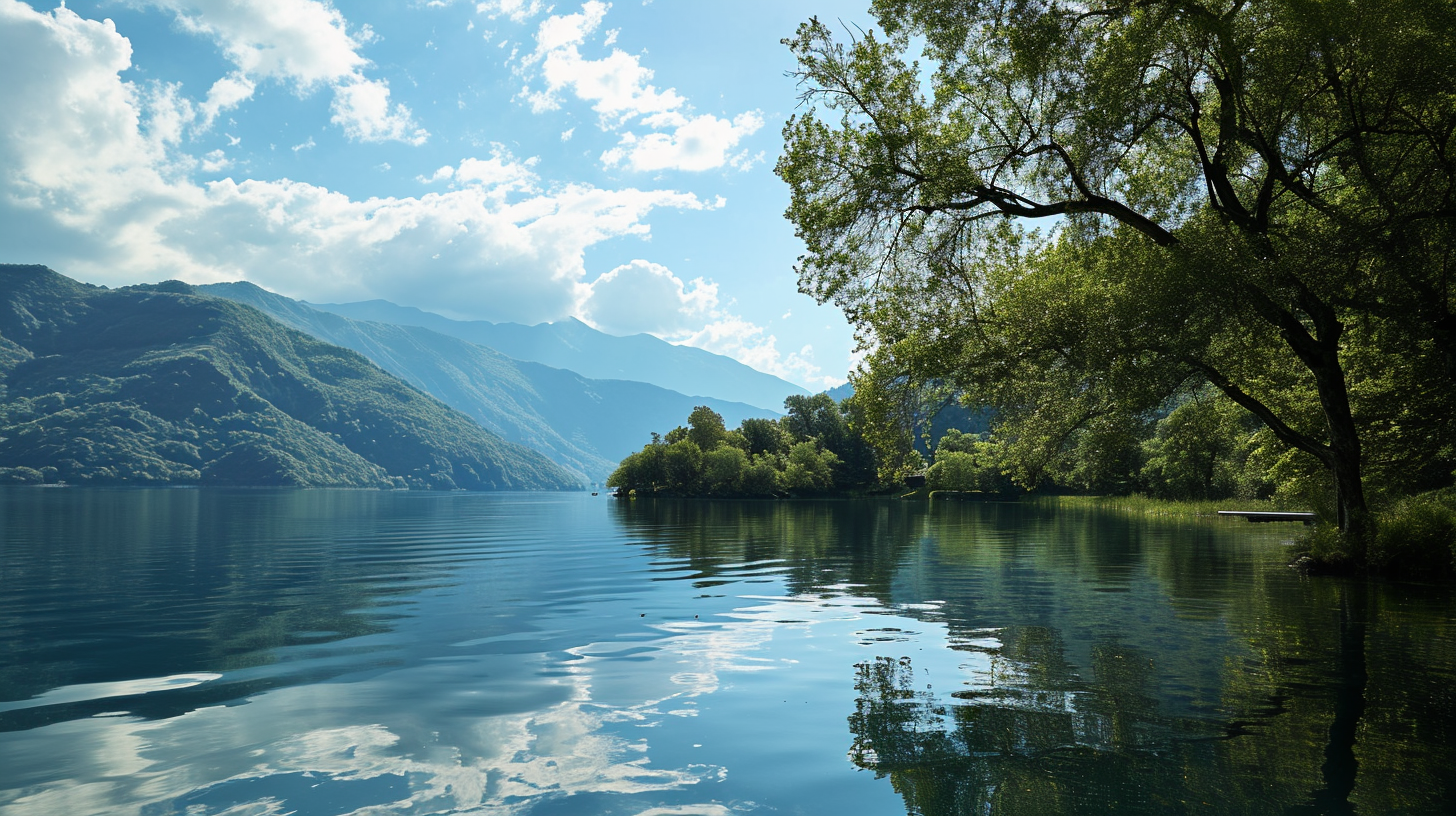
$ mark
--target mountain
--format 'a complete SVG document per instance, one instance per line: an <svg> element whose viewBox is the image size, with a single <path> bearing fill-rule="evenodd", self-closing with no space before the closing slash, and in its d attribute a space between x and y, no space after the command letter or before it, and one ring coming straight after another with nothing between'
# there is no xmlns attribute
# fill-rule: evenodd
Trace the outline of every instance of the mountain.
<svg viewBox="0 0 1456 816"><path fill-rule="evenodd" d="M205 285L198 290L250 305L286 324L324 341L358 351L389 372L468 415L503 438L529 446L590 481L603 482L619 461L649 441L651 433L681 424L696 405L707 405L723 415L730 428L746 417L770 417L776 413L746 404L686 395L643 382L589 379L573 372L537 363L516 360L492 349L423 327L356 320L275 294L246 282Z"/></svg>
<svg viewBox="0 0 1456 816"><path fill-rule="evenodd" d="M692 347L674 345L645 333L624 337L605 334L575 319L529 326L520 324L461 321L380 300L341 304L309 304L318 309L360 320L421 327L494 349L511 358L567 369L593 379L629 380L648 383L681 393L741 402L779 412L787 395L808 395L808 390L723 356Z"/></svg>
<svg viewBox="0 0 1456 816"><path fill-rule="evenodd" d="M500 439L465 416L391 376L355 352L330 345L281 324L250 307L202 293L179 281L114 290L82 284L42 267L0 265L0 480L84 483L263 485L510 489L570 489L579 481L537 452Z"/></svg>

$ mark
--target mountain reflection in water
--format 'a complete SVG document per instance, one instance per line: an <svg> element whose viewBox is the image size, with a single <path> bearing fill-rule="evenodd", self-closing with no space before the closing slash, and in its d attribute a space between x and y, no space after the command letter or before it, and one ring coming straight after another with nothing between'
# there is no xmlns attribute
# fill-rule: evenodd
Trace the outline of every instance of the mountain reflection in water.
<svg viewBox="0 0 1456 816"><path fill-rule="evenodd" d="M702 816L780 812L853 814L1306 813L1448 813L1456 810L1454 593L1443 587L1301 579L1282 565L1289 528L1203 520L1167 521L1031 504L928 504L890 500L797 502L619 501L582 495L0 488L0 816L62 814L595 814Z"/></svg>

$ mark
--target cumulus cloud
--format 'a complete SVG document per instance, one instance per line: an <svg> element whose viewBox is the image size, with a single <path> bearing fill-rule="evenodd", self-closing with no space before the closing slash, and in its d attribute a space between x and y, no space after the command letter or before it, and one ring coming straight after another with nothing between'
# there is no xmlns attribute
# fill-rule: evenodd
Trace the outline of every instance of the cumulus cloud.
<svg viewBox="0 0 1456 816"><path fill-rule="evenodd" d="M202 117L201 129L206 130L222 112L234 109L243 102L251 98L255 90L255 83L240 72L235 72L216 81L209 90L205 100L198 106Z"/></svg>
<svg viewBox="0 0 1456 816"><path fill-rule="evenodd" d="M590 0L576 13L549 16L537 26L535 50L523 60L523 70L538 72L544 86L537 90L523 89L522 96L536 113L559 109L566 95L591 104L602 130L616 130L635 120L652 131L641 135L625 132L617 146L601 155L602 164L638 171L682 170L700 171L729 166L744 169L755 161L745 152L731 153L741 141L763 127L763 116L755 110L726 119L708 114L691 116L688 100L671 87L661 91L652 83L654 72L642 64L641 57L615 48L604 58L587 58L580 49L598 31L610 6L598 0ZM619 29L607 30L602 44L610 48L617 40Z"/></svg>
<svg viewBox="0 0 1456 816"><path fill-rule="evenodd" d="M370 62L358 51L376 36L366 26L351 33L342 14L330 4L316 0L149 0L145 3L172 12L182 28L215 41L237 70L215 83L202 107L202 124L210 124L217 114L250 98L258 80L271 80L291 84L302 94L325 85L333 90L332 119L350 138L365 142L398 141L421 145L429 134L415 123L409 109L402 104L391 104L388 83L363 75Z"/></svg>
<svg viewBox="0 0 1456 816"><path fill-rule="evenodd" d="M649 235L648 214L658 208L708 209L718 204L670 190L606 190L583 184L550 184L537 176L532 159L518 159L499 146L433 175L450 189L417 197L355 198L312 184L286 180L223 179L198 185L190 173L225 167L225 156L211 152L200 161L176 149L176 135L191 113L168 86L138 87L119 78L130 65L131 47L110 22L87 21L65 7L43 14L16 0L0 0L0 109L27 112L0 131L0 243L13 248L10 260L48 263L62 272L105 284L174 277L199 282L240 278L311 300L352 300L383 297L464 317L524 320L556 320L574 312L588 248L612 237Z"/></svg>
<svg viewBox="0 0 1456 816"><path fill-rule="evenodd" d="M390 94L387 84L382 81L368 80L361 77L353 77L335 86L335 93L331 108L331 122L340 126L350 138L364 142L399 141L417 145L422 144L428 139L428 132L416 125L408 108L402 103L390 104Z"/></svg>
<svg viewBox="0 0 1456 816"><path fill-rule="evenodd" d="M167 149L175 134L175 119L185 116L172 93L147 93L117 76L131 65L131 46L110 21L85 20L65 7L43 14L16 0L0 0L0 70L7 80L0 84L0 108L25 114L11 116L0 136L0 205L9 212L0 221L0 239L6 246L106 256L105 244L150 232L158 222L200 203L205 195L200 188L179 182L191 168L187 158L174 158ZM185 266L185 260L166 247L138 245L133 263Z"/></svg>
<svg viewBox="0 0 1456 816"><path fill-rule="evenodd" d="M640 137L630 132L623 134L618 146L605 152L601 158L603 164L609 166L621 165L636 171L655 171L671 169L690 171L710 170L730 163L743 167L750 161L745 154L729 155L741 140L759 130L764 124L762 116L756 111L740 114L731 120L721 119L710 114L688 118L675 114L653 116L643 121L649 124L668 124L676 127L671 133L650 133Z"/></svg>
<svg viewBox="0 0 1456 816"><path fill-rule="evenodd" d="M579 285L578 317L599 329L620 336L646 332L678 344L689 345L728 356L759 370L809 386L832 387L845 380L825 375L814 361L811 345L785 355L777 348L777 338L762 327L719 307L718 284L698 278L685 282L665 266L638 259L603 274L589 284Z"/></svg>
<svg viewBox="0 0 1456 816"><path fill-rule="evenodd" d="M174 219L160 226L159 237L168 245L181 247L197 265L221 277L246 279L311 300L355 300L379 296L456 316L533 322L558 319L574 312L577 284L585 274L584 255L588 247L613 237L649 234L645 216L658 207L695 208L710 207L691 195L669 191L603 190L580 184L542 189L533 173L509 159L465 160L452 171L454 189L417 198L373 198L361 201L314 185L290 181L224 180L207 184L205 206L195 214Z"/></svg>
<svg viewBox="0 0 1456 816"><path fill-rule="evenodd" d="M812 387L829 388L845 383L844 378L826 375L815 361L812 345L805 345L797 351L785 354L777 348L777 338L762 327L740 317L723 313L714 320L691 334L674 339L679 344L693 346L733 358L749 366L785 379Z"/></svg>
<svg viewBox="0 0 1456 816"><path fill-rule="evenodd" d="M584 318L597 327L612 334L625 335L642 333L673 335L692 330L709 318L718 304L717 285L697 278L687 284L663 266L643 260L635 260L605 273L586 286L580 309Z"/></svg>
<svg viewBox="0 0 1456 816"><path fill-rule="evenodd" d="M477 12L493 19L504 16L517 23L522 23L546 10L547 6L540 0L486 0L476 5Z"/></svg>
<svg viewBox="0 0 1456 816"><path fill-rule="evenodd" d="M560 107L563 92L569 91L579 100L591 102L603 128L615 127L633 117L678 110L687 103L675 90L658 91L651 83L653 71L641 65L640 58L616 49L603 59L586 59L579 49L599 27L609 7L606 3L592 0L583 5L580 13L550 16L538 26L535 51L524 60L528 67L540 63L540 74L545 83L544 90L525 93L525 98L536 113Z"/></svg>

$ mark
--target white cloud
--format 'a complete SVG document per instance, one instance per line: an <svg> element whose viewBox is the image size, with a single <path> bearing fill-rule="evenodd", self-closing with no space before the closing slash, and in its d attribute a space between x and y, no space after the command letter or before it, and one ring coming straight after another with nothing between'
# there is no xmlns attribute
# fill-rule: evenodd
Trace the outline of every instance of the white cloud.
<svg viewBox="0 0 1456 816"><path fill-rule="evenodd" d="M541 0L485 0L477 4L476 8L477 12L493 19L504 16L517 23L523 23L527 20L538 15L548 8Z"/></svg>
<svg viewBox="0 0 1456 816"><path fill-rule="evenodd" d="M174 278L200 282L240 278L311 300L353 300L382 297L459 316L533 321L558 319L574 312L588 248L609 238L649 235L648 214L658 208L709 209L717 204L671 190L605 190L582 184L553 185L538 178L531 159L519 160L497 146L484 158L469 158L434 176L455 188L418 197L360 199L302 182L224 179L199 185L189 178L197 169L220 168L226 157L214 152L199 160L178 150L174 140L188 113L168 86L139 87L119 77L130 66L131 46L110 23L83 19L66 7L42 14L15 0L0 0L0 55L8 80L0 85L0 110L25 111L0 132L0 245L12 247L10 261L46 263L66 274L108 285Z"/></svg>
<svg viewBox="0 0 1456 816"><path fill-rule="evenodd" d="M390 93L386 82L355 77L336 85L334 98L331 108L332 113L331 122L340 126L350 138L365 142L400 141L415 145L423 144L428 138L428 132L416 125L408 108L400 102L390 106Z"/></svg>
<svg viewBox="0 0 1456 816"><path fill-rule="evenodd" d="M131 46L110 21L85 20L64 6L43 14L16 0L0 0L0 56L6 80L0 84L0 109L25 113L10 117L0 137L0 205L8 212L0 221L0 245L38 247L101 254L100 246L113 240L125 240L148 231L160 219L197 205L203 197L200 188L178 183L193 162L171 156L167 148L175 129L160 123L180 115L174 110L151 118L148 102L171 105L168 93L145 95L133 84L120 82L118 74L130 66ZM139 250L142 263L176 263L176 255L162 246ZM160 138L150 138L138 124L150 120Z"/></svg>
<svg viewBox="0 0 1456 816"><path fill-rule="evenodd" d="M454 178L461 184L479 184L490 188L494 196L518 191L527 192L536 190L536 177L532 169L537 163L537 159L533 157L524 161L517 161L504 146L493 143L491 157L484 160L469 158L462 160Z"/></svg>
<svg viewBox="0 0 1456 816"><path fill-rule="evenodd" d="M232 163L221 149L216 149L206 153L200 166L203 171L209 173L213 173L218 172L229 167Z"/></svg>
<svg viewBox="0 0 1456 816"><path fill-rule="evenodd" d="M666 170L701 171L729 166L744 170L763 159L763 153L751 157L747 151L733 152L744 139L761 129L764 123L760 111L743 112L730 119L707 114L692 116L689 101L674 89L659 90L652 82L655 73L643 65L641 57L613 47L607 56L595 60L582 55L582 47L600 27L611 5L594 0L584 3L578 13L549 16L537 26L535 50L522 61L522 72L537 71L545 87L533 91L528 84L519 95L538 113L559 109L568 93L576 99L591 104L603 131L622 128L634 119L652 131L642 134L624 132L617 146L601 154L602 164L642 172ZM618 39L620 28L606 31L602 45L610 48Z"/></svg>
<svg viewBox="0 0 1456 816"><path fill-rule="evenodd" d="M648 333L659 335L676 335L702 325L712 314L718 303L717 285L697 278L687 284L663 266L643 260L635 260L602 275L585 287L581 308L582 317L599 329L617 335Z"/></svg>
<svg viewBox="0 0 1456 816"><path fill-rule="evenodd" d="M777 349L777 338L762 327L719 307L718 285L698 277L687 283L663 266L639 259L603 274L591 283L579 285L580 297L577 316L601 330L618 335L649 333L678 344L693 346L730 357L759 370L811 387L833 387L845 380L825 375L814 361L811 345L786 355Z"/></svg>
<svg viewBox="0 0 1456 816"><path fill-rule="evenodd" d="M358 51L364 42L348 33L344 16L330 5L314 0L146 0L147 4L171 11L184 29L215 40L229 60L247 77L293 81L307 88L353 76L369 63Z"/></svg>
<svg viewBox="0 0 1456 816"><path fill-rule="evenodd" d="M216 81L209 90L206 98L199 106L203 119L201 129L206 130L220 113L235 108L243 102L251 98L255 90L255 83L240 72L235 72Z"/></svg>
<svg viewBox="0 0 1456 816"><path fill-rule="evenodd" d="M533 322L560 318L574 311L577 285L585 273L584 255L588 247L613 237L649 234L645 216L657 207L705 208L695 196L669 191L603 190L584 185L540 189L539 180L518 162L467 159L451 173L457 189L415 198L373 198L361 201L314 185L289 181L224 180L208 184L205 206L160 225L158 237L165 244L182 248L197 267L214 277L243 278L305 299L330 301L384 298L457 316Z"/></svg>
<svg viewBox="0 0 1456 816"><path fill-rule="evenodd" d="M675 343L692 346L733 358L756 369L811 387L829 388L845 383L844 378L826 375L814 361L814 352L811 345L806 345L797 351L784 354L777 347L777 338L762 327L740 317L725 314L690 335L672 339Z"/></svg>
<svg viewBox="0 0 1456 816"><path fill-rule="evenodd" d="M429 134L415 123L407 106L391 103L387 82L365 78L364 73L370 62L358 51L377 37L367 25L350 34L344 16L330 4L316 0L142 0L146 3L172 12L183 29L214 40L238 70L216 82L202 106L203 122L209 125L220 111L234 107L251 96L258 80L271 80L293 84L299 93L308 93L323 85L334 90L333 119L352 138L364 142L399 141L420 145Z"/></svg>
<svg viewBox="0 0 1456 816"><path fill-rule="evenodd" d="M672 133L650 133L640 137L628 132L622 136L618 146L607 151L600 157L605 166L624 165L631 170L643 172L667 170L702 171L721 167L731 162L744 169L751 164L743 157L729 155L741 140L759 130L764 123L761 113L754 111L740 114L732 120L721 119L709 114L688 118L673 114L660 114L643 120L648 124L670 124L676 126Z"/></svg>
<svg viewBox="0 0 1456 816"><path fill-rule="evenodd" d="M581 13L564 15L553 15L541 23L536 36L537 47L530 60L539 59L550 52L583 44L587 36L599 27L611 5L597 0L590 0L583 4Z"/></svg>
<svg viewBox="0 0 1456 816"><path fill-rule="evenodd" d="M581 13L549 16L537 29L535 51L525 59L526 66L540 64L540 73L545 82L545 90L525 93L525 97L536 113L560 107L562 91L569 91L578 99L592 103L604 129L615 127L634 117L678 110L685 106L687 101L674 90L659 91L651 83L653 71L642 66L639 57L615 49L603 59L586 59L579 49L601 24L610 5L594 0L583 4Z"/></svg>
<svg viewBox="0 0 1456 816"><path fill-rule="evenodd" d="M439 168L430 176L417 176L417 181L423 184L432 184L450 180L454 175L454 166L446 165Z"/></svg>

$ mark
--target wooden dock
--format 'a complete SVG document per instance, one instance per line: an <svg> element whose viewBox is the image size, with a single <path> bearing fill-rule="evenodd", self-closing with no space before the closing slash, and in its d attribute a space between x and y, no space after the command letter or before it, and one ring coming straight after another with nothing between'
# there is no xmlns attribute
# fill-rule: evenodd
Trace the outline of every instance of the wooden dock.
<svg viewBox="0 0 1456 816"><path fill-rule="evenodd" d="M1307 525L1315 523L1316 517L1313 512L1250 511L1228 510L1218 511L1219 517L1241 517L1252 523L1287 522L1301 522Z"/></svg>

